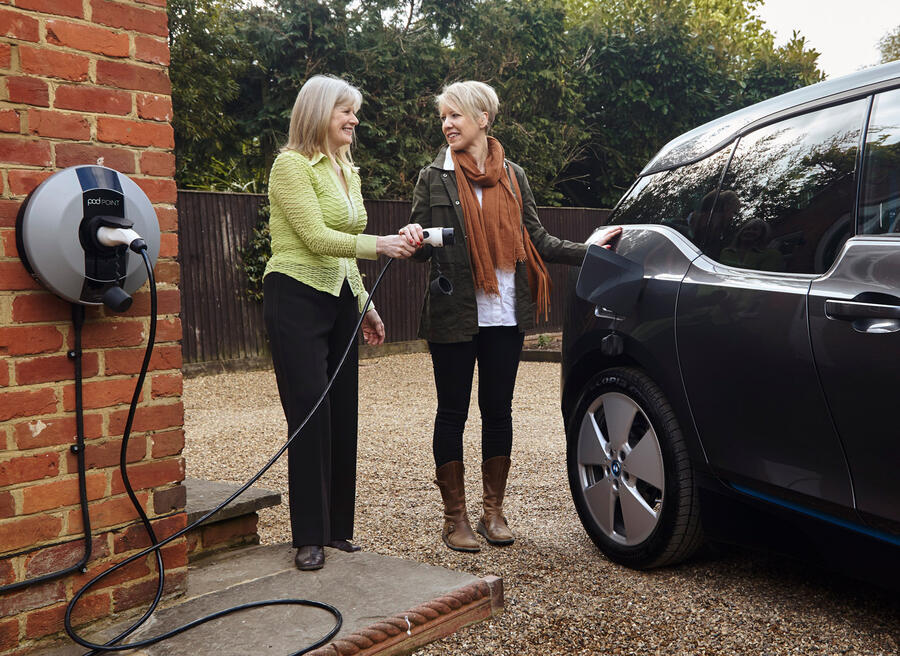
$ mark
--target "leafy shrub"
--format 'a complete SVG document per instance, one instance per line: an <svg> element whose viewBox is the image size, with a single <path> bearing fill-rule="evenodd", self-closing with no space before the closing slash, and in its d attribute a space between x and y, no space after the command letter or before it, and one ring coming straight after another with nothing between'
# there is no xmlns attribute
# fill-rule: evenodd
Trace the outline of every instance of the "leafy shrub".
<svg viewBox="0 0 900 656"><path fill-rule="evenodd" d="M267 263L271 255L271 238L269 228L269 206L266 204L259 207L259 221L253 231L253 235L247 247L238 251L243 263L243 268L248 280L248 286L244 293L245 297L260 303L263 299L263 277Z"/></svg>

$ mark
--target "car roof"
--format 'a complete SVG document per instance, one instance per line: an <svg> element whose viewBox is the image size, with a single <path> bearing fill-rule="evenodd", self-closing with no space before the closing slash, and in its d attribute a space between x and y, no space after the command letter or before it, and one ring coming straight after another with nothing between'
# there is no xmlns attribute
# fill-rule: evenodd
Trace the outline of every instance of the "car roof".
<svg viewBox="0 0 900 656"><path fill-rule="evenodd" d="M677 137L665 145L641 171L640 176L646 175L697 161L716 151L742 134L763 124L789 116L851 99L900 85L900 59L840 77L801 88L741 109L700 126Z"/></svg>

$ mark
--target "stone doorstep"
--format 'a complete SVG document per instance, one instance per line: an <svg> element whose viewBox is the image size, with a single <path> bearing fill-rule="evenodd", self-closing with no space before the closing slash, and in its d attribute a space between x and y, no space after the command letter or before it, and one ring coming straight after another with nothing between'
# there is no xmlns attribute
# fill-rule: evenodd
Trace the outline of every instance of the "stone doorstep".
<svg viewBox="0 0 900 656"><path fill-rule="evenodd" d="M238 489L239 484L220 482L186 477L183 483L186 489L186 510L188 524L193 523ZM282 502L280 493L259 488L251 487L218 513L204 522L201 527L214 523L233 518L254 513L263 508L277 506Z"/></svg>
<svg viewBox="0 0 900 656"><path fill-rule="evenodd" d="M503 611L503 580L495 576L487 576L477 582L457 589L449 593L345 636L340 636L332 642L309 653L313 656L399 656L409 654L420 647L451 634L464 627L489 618Z"/></svg>
<svg viewBox="0 0 900 656"><path fill-rule="evenodd" d="M470 625L501 613L504 605L503 581L494 575L481 578L439 567L363 551L352 555L326 548L326 568L315 572L298 572L293 565L294 550L289 544L249 547L214 555L190 566L187 590L183 596L166 600L150 620L129 638L136 642L213 611L257 599L312 598L332 604L343 613L343 630L329 643L309 653L318 656L401 656ZM128 652L133 656L182 656L188 653L233 656L251 653L289 654L325 634L334 621L321 610L294 606L280 606L247 611L200 626L165 641ZM33 656L80 656L85 649L71 642L62 646L56 641L56 647L30 652ZM128 624L112 625L104 621L103 635L110 636ZM89 639L103 640L96 632L88 628Z"/></svg>

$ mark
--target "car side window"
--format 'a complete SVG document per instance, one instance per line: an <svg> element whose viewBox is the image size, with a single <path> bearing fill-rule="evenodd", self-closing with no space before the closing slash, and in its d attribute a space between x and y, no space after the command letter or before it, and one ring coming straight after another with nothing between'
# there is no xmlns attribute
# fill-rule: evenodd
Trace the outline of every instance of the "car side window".
<svg viewBox="0 0 900 656"><path fill-rule="evenodd" d="M610 224L649 224L666 225L676 229L699 246L704 237L708 219L723 168L731 151L730 145L697 162L671 170L663 171L641 178L621 202L611 220Z"/></svg>
<svg viewBox="0 0 900 656"><path fill-rule="evenodd" d="M823 272L830 267L843 244L853 233L853 212L856 192L855 173L861 131L867 105L867 100L859 100L791 118L761 128L741 137L724 178L710 221L709 239L703 245L704 252L718 261L736 267L758 270L810 274Z"/></svg>
<svg viewBox="0 0 900 656"><path fill-rule="evenodd" d="M859 234L900 234L900 89L876 94L867 132L863 164L862 190L859 214Z"/></svg>

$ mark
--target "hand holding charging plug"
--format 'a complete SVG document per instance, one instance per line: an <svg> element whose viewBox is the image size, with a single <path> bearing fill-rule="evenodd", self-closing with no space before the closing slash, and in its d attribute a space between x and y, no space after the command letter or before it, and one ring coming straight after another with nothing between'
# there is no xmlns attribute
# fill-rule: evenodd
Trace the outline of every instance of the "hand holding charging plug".
<svg viewBox="0 0 900 656"><path fill-rule="evenodd" d="M398 232L401 236L405 237L409 244L418 247L425 245L430 245L434 247L440 247L449 246L454 244L454 228L448 228L435 227L424 229L420 224L412 223L401 228Z"/></svg>
<svg viewBox="0 0 900 656"><path fill-rule="evenodd" d="M398 234L405 239L411 245L417 248L421 246L425 238L424 230L420 224L416 223L411 223L399 229Z"/></svg>
<svg viewBox="0 0 900 656"><path fill-rule="evenodd" d="M451 246L455 243L454 228L434 227L423 229L421 225L416 223L412 223L405 226L398 231L401 236L407 240L410 245L414 245L418 248L426 244L434 247L441 248L445 246ZM452 281L442 273L439 264L436 259L432 259L436 274L431 281L430 290L432 294L452 295L453 291Z"/></svg>

